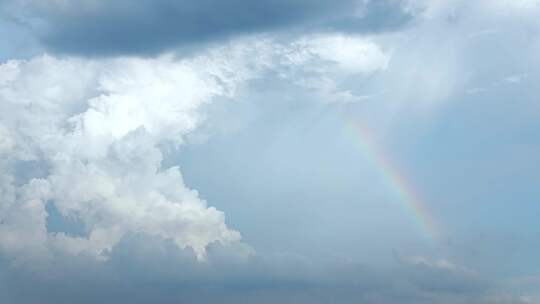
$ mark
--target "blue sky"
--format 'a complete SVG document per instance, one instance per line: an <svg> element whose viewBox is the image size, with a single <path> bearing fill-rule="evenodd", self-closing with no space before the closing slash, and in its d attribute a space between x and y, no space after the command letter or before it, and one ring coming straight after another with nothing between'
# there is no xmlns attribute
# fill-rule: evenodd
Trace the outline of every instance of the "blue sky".
<svg viewBox="0 0 540 304"><path fill-rule="evenodd" d="M540 78L540 3L536 0L478 0L246 1L48 1L0 1L0 230L0 303L18 303L436 303L526 304L540 302L540 234L539 213L540 155L538 82Z"/></svg>

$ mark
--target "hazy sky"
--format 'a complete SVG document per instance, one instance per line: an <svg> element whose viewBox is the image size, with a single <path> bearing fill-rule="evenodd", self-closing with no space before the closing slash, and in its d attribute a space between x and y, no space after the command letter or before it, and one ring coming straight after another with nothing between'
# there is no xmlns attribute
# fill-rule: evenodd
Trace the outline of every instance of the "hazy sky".
<svg viewBox="0 0 540 304"><path fill-rule="evenodd" d="M142 303L219 303L540 304L540 0L153 0L0 0L0 300L1 304Z"/></svg>

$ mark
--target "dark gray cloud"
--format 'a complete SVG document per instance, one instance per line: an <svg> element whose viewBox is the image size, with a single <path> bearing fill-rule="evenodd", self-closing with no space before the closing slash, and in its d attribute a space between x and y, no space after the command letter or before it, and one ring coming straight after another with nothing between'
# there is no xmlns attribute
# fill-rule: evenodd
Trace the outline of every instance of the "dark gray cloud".
<svg viewBox="0 0 540 304"><path fill-rule="evenodd" d="M58 256L50 263L16 265L6 258L0 265L0 286L6 288L0 297L3 304L56 303L116 303L120 302L139 303L333 303L445 303L452 298L455 303L465 303L466 299L476 299L475 303L480 303L491 287L488 281L449 267L442 267L434 262L418 263L407 260L398 260L388 269L374 269L358 263L333 260L311 260L292 254L275 254L264 256L238 257L235 249L215 244L210 246L208 260L202 263L197 261L193 251L179 249L172 242L138 235L130 235L114 248L108 261L100 262L80 256L76 257ZM467 289L455 288L460 285L469 284Z"/></svg>
<svg viewBox="0 0 540 304"><path fill-rule="evenodd" d="M101 1L67 1L61 5L47 1L24 5L8 1L0 8L11 20L27 26L45 48L53 52L92 55L139 54L157 53L174 47L214 41L241 34L264 32L282 29L304 31L320 30L377 31L399 27L410 19L399 0L391 0L364 2L353 0L263 0L259 1L243 0L218 1L214 0L186 1L156 0L130 1Z"/></svg>

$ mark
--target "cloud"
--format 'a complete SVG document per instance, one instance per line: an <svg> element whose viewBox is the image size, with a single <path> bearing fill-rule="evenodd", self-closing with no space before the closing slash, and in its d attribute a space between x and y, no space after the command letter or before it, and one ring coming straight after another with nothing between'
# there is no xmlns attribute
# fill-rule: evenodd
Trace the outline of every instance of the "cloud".
<svg viewBox="0 0 540 304"><path fill-rule="evenodd" d="M48 49L77 56L45 55L26 60L10 60L0 65L0 257L0 303L158 302L251 303L533 303L538 299L537 277L509 283L506 279L522 271L533 276L536 269L530 262L536 252L532 208L526 193L511 197L524 201L518 209L504 201L511 193L524 193L536 179L530 169L537 159L533 135L536 109L534 90L538 44L534 31L534 5L523 8L503 0L492 6L487 1L473 2L408 1L396 24L412 26L387 35L384 30L397 28L382 20L367 36L362 29L339 27L326 12L286 23L287 33L238 38L242 33L275 30L274 24L233 25L213 34L211 29L195 32L208 42L234 36L233 41L180 55L173 48L193 42L187 38L168 40L158 32L145 48L122 40L74 50L46 39L68 20L75 23L73 36L93 13L103 18L105 9L99 1L83 3L85 10L75 11L70 1L32 3L29 12L46 12L41 18L26 14L20 26L45 25L39 37ZM344 119L363 121L375 130L372 138L392 156L410 167L442 225L442 239L455 228L454 246L421 243L411 222L398 207L372 166L360 153L358 138L344 133ZM215 122L210 112L213 106L235 110L255 107L242 131L194 149L190 141ZM392 247L420 246L420 254L389 258ZM76 57L82 54L152 54L172 50L157 57ZM349 17L362 20L375 2L360 1ZM460 241L487 231L496 238L463 245ZM511 242L497 229L508 229L524 237ZM515 229L504 222L510 213L521 218ZM521 153L503 142L523 141ZM241 125L234 116L223 115L225 123ZM498 34L469 36L494 27ZM505 189L494 192L490 181L501 182ZM483 203L478 197L489 203L490 217L486 221ZM491 194L484 196L473 187L485 187ZM434 116L438 118L433 129L426 127ZM427 110L439 109L438 115L423 115ZM113 4L111 14L125 14ZM127 11L128 18L145 14ZM511 11L506 15L501 8L506 4ZM506 83L495 89L490 83ZM426 251L441 250L443 256Z"/></svg>
<svg viewBox="0 0 540 304"><path fill-rule="evenodd" d="M326 61L336 64L338 69L347 74L367 74L375 72L379 70L383 70L387 67L389 59L389 55L383 52L379 46L370 40L354 36L334 35L320 35L301 40L299 44L312 55Z"/></svg>
<svg viewBox="0 0 540 304"><path fill-rule="evenodd" d="M51 264L37 273L25 267L0 264L0 286L8 287L7 292L1 294L0 299L9 304L14 303L85 303L127 301L134 303L144 303L150 301L161 303L194 302L213 303L250 303L254 301L261 303L325 303L332 300L341 303L410 303L480 303L485 304L508 303L525 303L526 297L493 292L494 286L482 276L471 279L470 274L455 270L464 268L446 261L426 257L409 259L428 261L424 263L408 262L409 258L387 269L375 268L360 263L340 260L313 260L298 255L285 253L266 255L240 255L247 248L225 246L215 243L208 247L207 260L203 262L198 261L194 252L188 249L179 249L172 241L160 240L139 234L129 234L111 251L110 258L105 262L98 262L83 256L61 256L62 263ZM32 286L22 283L32 279Z"/></svg>
<svg viewBox="0 0 540 304"><path fill-rule="evenodd" d="M181 46L214 41L221 41L225 38L241 35L273 31L289 31L310 32L316 30L342 30L353 32L383 31L401 26L408 19L403 11L403 1L386 0L382 1L368 1L346 0L331 1L311 0L264 0L255 2L243 0L223 1L208 0L196 1L173 1L169 0L145 1L60 1L49 0L45 1L6 1L0 6L0 10L7 19L28 29L47 50L54 52L87 55L156 54Z"/></svg>
<svg viewBox="0 0 540 304"><path fill-rule="evenodd" d="M0 230L0 245L3 252L17 259L23 259L27 255L43 257L52 252L58 251L75 255L82 253L104 258L127 232L136 231L157 237L173 240L181 248L192 247L201 259L209 243L216 241L227 243L240 241L240 234L226 227L223 214L205 203L196 191L186 188L178 167L162 168L161 163L163 157L159 145L167 144L180 145L183 137L199 125L201 120L197 109L215 96L228 94L237 83L231 78L219 82L219 74L230 67L217 64L212 65L213 72L206 71L197 62L175 61L169 58L149 60L121 59L104 62L91 62L75 60L60 60L45 56L26 61L11 61L1 66L3 78L0 85L0 94L2 102L1 148L2 156L2 208ZM84 225L86 237L72 236L62 232L52 233L47 231L47 204L53 204L63 217L76 219ZM45 168L44 176L31 176L18 184L14 183L21 167L26 161ZM235 75L240 77L241 72L238 68Z"/></svg>
<svg viewBox="0 0 540 304"><path fill-rule="evenodd" d="M162 165L164 149L181 146L186 137L201 125L204 117L201 107L219 97L230 97L249 80L275 71L279 76L303 86L310 81L319 82L334 78L328 85L336 87L340 77L357 74L371 74L387 65L388 57L371 41L338 35L309 37L288 43L256 39L250 39L211 49L204 54L181 59L168 55L152 59L125 58L88 60L71 58L65 59L43 56L29 60L9 61L1 66L0 92L2 116L0 150L3 156L2 213L0 228L0 247L10 256L19 258L52 256L56 252L73 255L86 254L106 260L109 253L129 232L137 232L165 239L172 239L179 248L191 247L200 259L204 259L206 247L216 241L225 244L238 242L241 234L226 227L223 213L210 206L194 191L185 186L179 167ZM52 211L59 213L56 221L73 220L79 232L51 230ZM319 85L313 89L329 95L327 86Z"/></svg>

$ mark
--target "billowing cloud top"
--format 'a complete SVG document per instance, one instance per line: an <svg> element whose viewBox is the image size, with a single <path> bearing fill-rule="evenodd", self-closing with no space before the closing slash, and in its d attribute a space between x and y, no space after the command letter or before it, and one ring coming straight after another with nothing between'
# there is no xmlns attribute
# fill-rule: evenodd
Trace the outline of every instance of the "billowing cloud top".
<svg viewBox="0 0 540 304"><path fill-rule="evenodd" d="M53 250L75 255L86 253L105 260L109 251L130 231L173 240L181 248L191 247L201 259L205 257L205 248L212 242L228 243L240 241L240 234L227 228L222 213L206 205L196 192L185 187L179 168L162 166L164 148L182 145L186 135L194 131L202 122L201 107L219 97L232 97L245 82L269 70L287 65L293 74L302 73L313 60L332 63L332 74L371 73L386 66L388 57L376 46L368 41L339 37L318 37L285 45L269 41L251 40L210 50L204 54L179 60L167 55L153 59L62 60L44 56L25 61L10 61L0 66L1 75L2 121L0 125L5 186L3 224L0 230L0 245L13 256L40 255ZM46 226L47 206L54 206L62 216L79 221L84 227L84 236L73 236L62 233L49 233ZM29 167L26 178L17 178L23 166ZM351 48L351 54L338 52L339 47ZM326 70L317 72L314 82L320 79Z"/></svg>
<svg viewBox="0 0 540 304"><path fill-rule="evenodd" d="M1 242L3 249L21 258L28 254L39 255L50 250L58 250L73 254L84 252L103 258L129 230L172 239L181 247L191 246L201 258L208 244L215 241L226 242L237 241L240 234L225 227L223 214L208 206L198 196L196 191L185 188L178 168L161 169L162 154L158 148L158 144L181 143L183 136L199 124L197 109L214 95L224 93L226 89L210 78L194 64L166 60L122 60L107 62L85 62L77 60L59 60L45 56L25 62L11 61L1 66L3 78L1 83L2 109L2 161L9 170L3 170L4 185ZM48 235L46 225L46 204L53 204L62 215L82 222L86 236L72 236L61 233ZM17 180L18 164L32 162L28 180Z"/></svg>

